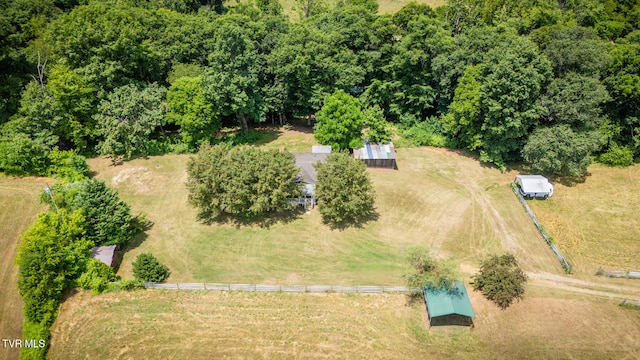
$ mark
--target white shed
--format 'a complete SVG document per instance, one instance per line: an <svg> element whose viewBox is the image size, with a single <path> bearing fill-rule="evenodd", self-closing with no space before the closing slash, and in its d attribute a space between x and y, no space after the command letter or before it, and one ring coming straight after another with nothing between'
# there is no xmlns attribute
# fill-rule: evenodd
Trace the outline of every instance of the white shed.
<svg viewBox="0 0 640 360"><path fill-rule="evenodd" d="M515 177L515 182L519 189L521 195L526 198L547 198L553 195L554 188L547 178L540 175L519 175Z"/></svg>

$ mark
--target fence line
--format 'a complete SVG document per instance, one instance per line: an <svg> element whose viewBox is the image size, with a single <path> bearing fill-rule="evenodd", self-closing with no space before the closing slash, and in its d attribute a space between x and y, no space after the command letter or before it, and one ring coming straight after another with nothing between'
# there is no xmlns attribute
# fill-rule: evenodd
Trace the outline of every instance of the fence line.
<svg viewBox="0 0 640 360"><path fill-rule="evenodd" d="M149 282L145 283L145 288L156 289L185 290L227 291L266 292L312 293L405 293L415 291L419 289L409 289L403 286L349 286L327 285L279 285L257 284L241 284L219 283L156 283Z"/></svg>
<svg viewBox="0 0 640 360"><path fill-rule="evenodd" d="M623 306L634 306L640 308L640 301L632 300L628 299L624 299L624 301L620 304Z"/></svg>
<svg viewBox="0 0 640 360"><path fill-rule="evenodd" d="M572 266L561 253L553 241L538 221L536 216L520 193L515 183L511 181L511 186L514 193L519 200L532 220L541 235L547 243L551 248L560 262L566 273L571 273Z"/></svg>
<svg viewBox="0 0 640 360"><path fill-rule="evenodd" d="M630 271L628 272L620 270L604 270L600 266L594 275L601 276L602 276L614 278L623 278L636 279L640 279L640 271Z"/></svg>

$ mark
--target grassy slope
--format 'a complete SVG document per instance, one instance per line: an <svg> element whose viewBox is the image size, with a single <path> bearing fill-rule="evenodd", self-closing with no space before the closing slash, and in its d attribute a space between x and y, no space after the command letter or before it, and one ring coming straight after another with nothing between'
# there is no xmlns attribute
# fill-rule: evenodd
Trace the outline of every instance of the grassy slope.
<svg viewBox="0 0 640 360"><path fill-rule="evenodd" d="M398 150L400 170L395 171L372 169L370 174L378 195L376 203L379 219L358 229L333 230L322 224L317 210L287 223L278 223L269 227L200 224L195 219L196 212L187 203L185 166L189 156L173 155L132 161L114 168L104 159L93 159L90 164L97 175L119 190L123 198L132 205L134 212L144 211L155 224L144 239L126 254L119 274L130 278L131 263L140 252L151 252L172 270L170 281L179 281L323 284L400 284L403 267L402 252L410 246L423 245L431 248L438 256L453 256L473 268L485 254L509 250L519 255L525 269L556 272L560 269L550 252L540 241L533 227L510 191L507 178L495 169L480 166L475 160L447 150L422 148ZM293 134L279 137L265 146L277 147L302 134ZM493 208L492 201L502 203L499 209Z"/></svg>
<svg viewBox="0 0 640 360"><path fill-rule="evenodd" d="M166 359L256 358L449 359L453 356L464 359L548 359L552 358L611 359L637 358L640 354L640 345L635 336L640 330L640 311L623 309L608 301L564 293L554 293L551 297L533 288L525 300L503 312L476 293L469 294L477 316L474 330L464 327L428 327L423 304L407 306L404 295L283 294L159 291L150 290L128 293L115 293L92 297L83 292L63 304L53 336L49 358L54 359Z"/></svg>
<svg viewBox="0 0 640 360"><path fill-rule="evenodd" d="M569 187L561 184L555 184L554 196L546 201L530 201L530 205L544 225L554 237L560 249L575 263L577 274L593 274L600 265L608 269L631 270L640 271L640 202L637 195L640 194L640 164L625 168L609 168L598 165L591 166L589 170L591 174L584 182Z"/></svg>
<svg viewBox="0 0 640 360"><path fill-rule="evenodd" d="M7 339L22 339L22 301L17 289L18 268L14 261L20 233L34 221L36 214L45 209L39 202L39 193L45 185L45 179L38 179L32 178L18 179L7 177L0 177L0 230L0 293L0 338ZM0 359L13 359L18 357L20 351L0 347Z"/></svg>

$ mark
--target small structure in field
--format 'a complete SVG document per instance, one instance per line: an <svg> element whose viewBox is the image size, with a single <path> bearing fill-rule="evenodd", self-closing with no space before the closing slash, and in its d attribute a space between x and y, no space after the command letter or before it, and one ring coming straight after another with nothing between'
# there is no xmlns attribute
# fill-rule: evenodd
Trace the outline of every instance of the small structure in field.
<svg viewBox="0 0 640 360"><path fill-rule="evenodd" d="M121 253L119 249L118 245L112 245L108 246L99 246L91 248L91 258L94 258L113 268L114 270L118 267L121 260Z"/></svg>
<svg viewBox="0 0 640 360"><path fill-rule="evenodd" d="M447 325L458 325L469 326L473 325L473 321L475 314L471 305L465 285L458 280L454 289L437 289L430 287L424 287L424 296L429 318L430 326Z"/></svg>
<svg viewBox="0 0 640 360"><path fill-rule="evenodd" d="M544 176L538 175L517 175L514 181L518 187L521 195L526 198L541 198L545 199L553 195L554 188L552 184Z"/></svg>
<svg viewBox="0 0 640 360"><path fill-rule="evenodd" d="M396 156L395 150L392 142L385 144L373 144L366 141L364 148L353 149L354 158L361 160L369 167L382 168L397 169Z"/></svg>

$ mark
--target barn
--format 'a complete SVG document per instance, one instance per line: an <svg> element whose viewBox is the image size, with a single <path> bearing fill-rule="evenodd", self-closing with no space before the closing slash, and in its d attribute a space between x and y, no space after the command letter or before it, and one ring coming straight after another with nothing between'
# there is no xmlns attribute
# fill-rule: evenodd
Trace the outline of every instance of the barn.
<svg viewBox="0 0 640 360"><path fill-rule="evenodd" d="M366 141L364 148L358 148L353 150L354 158L361 160L369 167L380 168L397 169L396 156L395 150L393 145L390 141L388 144L373 144Z"/></svg>
<svg viewBox="0 0 640 360"><path fill-rule="evenodd" d="M440 289L424 286L425 303L427 308L430 326L455 325L472 326L475 314L471 305L465 285L461 282L457 281L454 289Z"/></svg>

